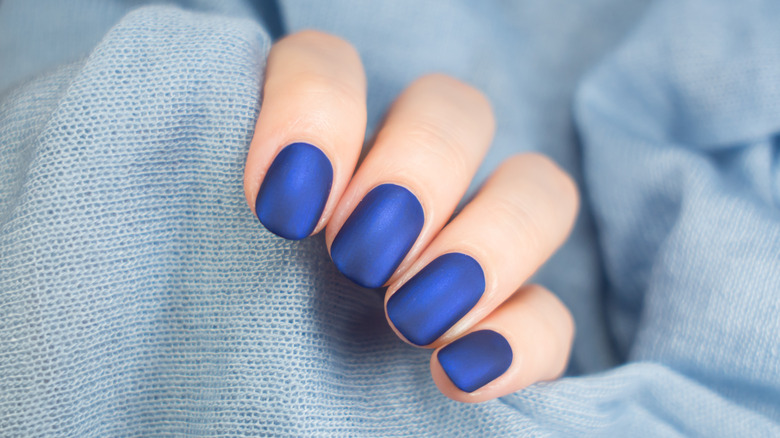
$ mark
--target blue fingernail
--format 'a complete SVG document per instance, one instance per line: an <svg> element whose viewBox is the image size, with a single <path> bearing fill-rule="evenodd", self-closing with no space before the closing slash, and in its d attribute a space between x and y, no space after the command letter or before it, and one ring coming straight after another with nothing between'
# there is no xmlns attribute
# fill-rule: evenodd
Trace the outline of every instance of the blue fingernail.
<svg viewBox="0 0 780 438"><path fill-rule="evenodd" d="M345 276L361 286L372 288L380 287L388 280L413 245L422 229L424 222L424 214L420 202L408 189L394 184L383 184L372 189L357 206L340 230L331 247L331 256L337 267Z"/></svg>
<svg viewBox="0 0 780 438"><path fill-rule="evenodd" d="M326 155L318 148L306 143L293 143L281 150L269 168L256 198L256 213L261 223L271 232L287 239L296 240L303 239L312 233L321 216L330 192L333 178L333 169Z"/></svg>
<svg viewBox="0 0 780 438"><path fill-rule="evenodd" d="M455 385L464 392L473 392L502 375L511 365L513 357L510 345L503 336L491 330L481 330L469 334L453 342L440 350L438 354L438 359L444 371Z"/></svg>
<svg viewBox="0 0 780 438"><path fill-rule="evenodd" d="M412 343L421 346L430 344L437 339L474 307L485 290L485 278L481 266L473 257L460 253L448 253L437 258L429 264L391 296L387 304L387 312L390 319L403 336Z"/></svg>

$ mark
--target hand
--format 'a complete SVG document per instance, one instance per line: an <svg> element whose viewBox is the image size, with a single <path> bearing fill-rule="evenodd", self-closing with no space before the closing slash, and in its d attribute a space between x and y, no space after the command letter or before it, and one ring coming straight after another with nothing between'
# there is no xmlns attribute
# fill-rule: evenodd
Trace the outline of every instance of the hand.
<svg viewBox="0 0 780 438"><path fill-rule="evenodd" d="M244 190L250 207L269 230L287 239L300 239L325 229L327 246L339 271L364 287L388 286L384 304L390 325L400 338L411 344L434 349L430 369L436 385L447 397L464 402L479 402L509 394L539 380L555 379L565 369L575 329L570 313L554 295L539 285L522 285L562 243L570 232L578 206L577 190L570 177L546 157L535 154L517 155L503 162L470 203L451 221L447 222L465 192L491 142L495 124L489 102L479 91L453 78L437 74L422 77L411 84L391 107L371 149L353 176L366 130L366 78L357 52L346 41L320 32L306 31L286 37L274 45L268 59L263 102L245 167Z"/></svg>

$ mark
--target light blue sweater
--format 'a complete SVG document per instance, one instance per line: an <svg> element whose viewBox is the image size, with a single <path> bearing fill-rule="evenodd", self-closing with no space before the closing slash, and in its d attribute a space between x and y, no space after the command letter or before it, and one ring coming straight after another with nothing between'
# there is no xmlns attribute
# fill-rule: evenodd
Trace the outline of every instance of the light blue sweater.
<svg viewBox="0 0 780 438"><path fill-rule="evenodd" d="M780 44L780 3L769 1L694 0L646 1L606 0L514 2L319 1L283 0L276 7L240 1L181 1L179 6L145 6L133 1L0 1L0 436L658 436L780 436ZM573 237L534 279L557 293L572 310L579 328L567 377L480 405L463 405L442 397L429 378L428 352L404 345L387 327L379 294L353 285L333 268L321 236L289 243L266 232L244 203L241 180L246 152L258 112L264 63L273 35L312 27L341 35L358 47L367 69L370 131L402 88L424 72L441 71L475 84L491 97L498 117L498 135L474 186L502 160L515 152L537 150L548 154L576 176L586 200Z"/></svg>

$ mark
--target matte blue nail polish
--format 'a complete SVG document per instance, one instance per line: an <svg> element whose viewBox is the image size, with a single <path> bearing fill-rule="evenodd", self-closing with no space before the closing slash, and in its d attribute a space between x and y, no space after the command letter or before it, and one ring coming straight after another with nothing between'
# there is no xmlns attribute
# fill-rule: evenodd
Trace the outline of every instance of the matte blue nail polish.
<svg viewBox="0 0 780 438"><path fill-rule="evenodd" d="M405 338L414 344L422 346L430 344L437 339L466 314L479 300L485 289L485 280L484 273L480 265L473 257L460 253L449 253L438 257L407 282L390 297L387 304L388 317Z"/></svg>
<svg viewBox="0 0 780 438"><path fill-rule="evenodd" d="M438 354L438 359L443 369L455 386L465 392L473 392L502 375L512 363L513 355L510 345L503 336L491 330L481 330L469 334L453 342L440 350Z"/></svg>
<svg viewBox="0 0 780 438"><path fill-rule="evenodd" d="M420 202L408 189L394 184L383 184L372 189L356 207L335 238L331 247L331 256L337 267L345 276L361 286L372 288L380 287L388 280L413 245L422 229L424 222L424 214Z"/></svg>
<svg viewBox="0 0 780 438"><path fill-rule="evenodd" d="M313 231L321 216L331 189L333 174L332 166L326 155L318 148L306 143L293 143L281 150L269 168L257 196L256 203L256 213L261 223L271 232L287 239L298 240L306 237Z"/></svg>

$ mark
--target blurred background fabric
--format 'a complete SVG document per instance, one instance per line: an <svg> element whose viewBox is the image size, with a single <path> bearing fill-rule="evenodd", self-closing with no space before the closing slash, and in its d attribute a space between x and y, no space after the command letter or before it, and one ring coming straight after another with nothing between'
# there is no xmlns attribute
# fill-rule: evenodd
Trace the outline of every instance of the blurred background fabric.
<svg viewBox="0 0 780 438"><path fill-rule="evenodd" d="M772 1L637 0L434 2L398 1L235 1L6 0L0 1L0 436L780 436L780 25L780 3ZM242 187L243 165L259 108L264 61L275 37L312 27L347 38L360 51L368 74L369 138L393 98L417 76L442 71L475 85L491 97L499 123L496 139L471 188L472 193L500 161L517 152L542 151L575 175L585 199L573 236L533 279L557 293L574 313L578 331L567 376L478 406L461 404L442 397L429 377L429 352L402 344L386 325L380 294L351 284L333 268L321 235L291 243L266 232L245 204Z"/></svg>

